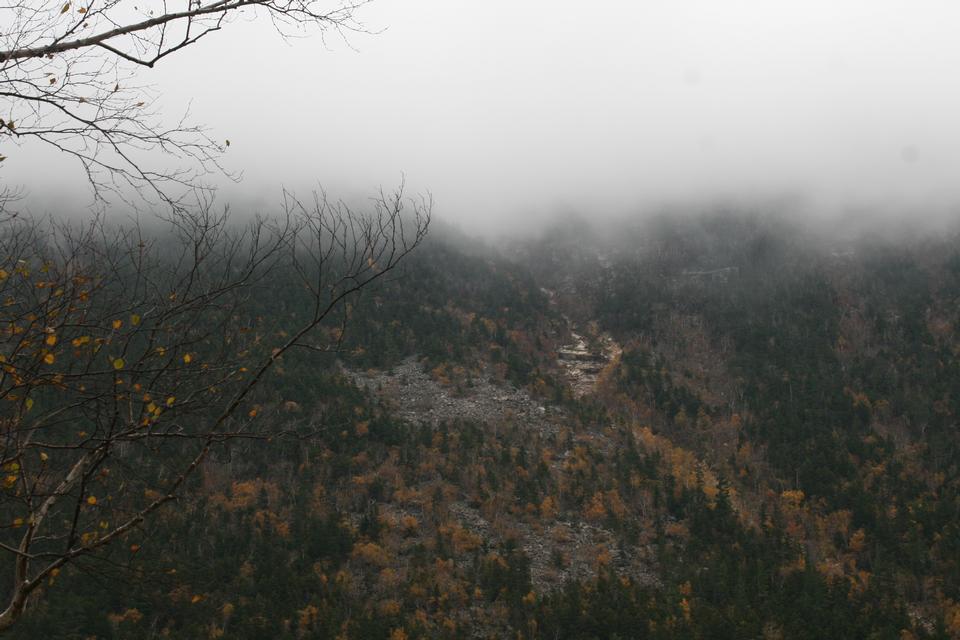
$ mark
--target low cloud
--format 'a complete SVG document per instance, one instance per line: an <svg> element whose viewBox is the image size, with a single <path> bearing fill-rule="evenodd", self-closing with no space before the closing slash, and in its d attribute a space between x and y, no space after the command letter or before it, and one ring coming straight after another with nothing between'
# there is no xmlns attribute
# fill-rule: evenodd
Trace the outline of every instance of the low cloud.
<svg viewBox="0 0 960 640"><path fill-rule="evenodd" d="M238 22L143 77L155 84L174 114L191 103L195 118L212 126L215 136L232 140L226 165L245 174L240 186L226 184L221 198L270 206L282 184L304 193L319 184L352 198L382 185L389 189L405 174L411 190L429 190L437 197L438 215L470 229L495 233L537 223L555 212L573 211L592 217L654 210L668 204L792 198L813 212L862 211L950 216L960 198L960 126L960 85L954 80L960 64L960 6L950 2L867 1L786 3L763 1L594 2L553 1L461 3L444 0L419 0L403 3L373 2L361 16L376 34L351 36L350 44L314 39L283 41L264 24ZM36 194L49 191L52 178L35 170L45 161L28 158L4 171ZM81 189L81 181L67 182L68 190Z"/></svg>

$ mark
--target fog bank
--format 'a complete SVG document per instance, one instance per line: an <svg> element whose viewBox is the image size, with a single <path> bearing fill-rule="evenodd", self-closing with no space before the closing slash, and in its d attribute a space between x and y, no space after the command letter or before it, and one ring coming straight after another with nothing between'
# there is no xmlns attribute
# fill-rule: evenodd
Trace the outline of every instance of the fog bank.
<svg viewBox="0 0 960 640"><path fill-rule="evenodd" d="M559 210L591 216L615 216L712 201L787 200L803 203L799 210L819 213L881 210L898 216L955 215L960 196L960 84L955 80L960 61L960 4L944 1L913 3L890 0L788 3L767 0L575 3L568 0L472 3L446 0L376 1L359 14L373 33L350 36L349 45L334 38L282 41L266 23L237 22L142 76L156 86L173 115L190 106L196 120L209 124L215 137L232 140L225 166L244 175L239 185L223 181L221 199L265 209L277 202L281 183L302 193L321 183L334 193L354 199L381 185L388 189L406 175L410 190L433 192L439 216L473 231L500 233L535 224ZM4 181L25 184L41 207L54 207L83 189L78 168L66 178L60 162L32 153L6 161ZM57 189L51 190L50 166L57 166Z"/></svg>

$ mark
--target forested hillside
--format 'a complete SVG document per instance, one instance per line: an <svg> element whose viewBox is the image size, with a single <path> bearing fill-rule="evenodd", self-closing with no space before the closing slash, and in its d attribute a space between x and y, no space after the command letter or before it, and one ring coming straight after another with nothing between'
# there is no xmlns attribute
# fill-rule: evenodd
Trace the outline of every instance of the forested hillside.
<svg viewBox="0 0 960 640"><path fill-rule="evenodd" d="M154 531L135 531L95 562L79 562L58 574L10 638L682 638L960 638L960 237L951 233L905 236L859 231L835 238L775 216L719 213L656 218L602 232L569 220L530 239L495 248L439 228L391 279L353 300L344 323L322 328L340 347L334 352L290 351L258 393L259 420L268 420L277 438L224 443L203 466L191 498L164 512ZM271 283L249 324L306 313L295 286L281 277Z"/></svg>

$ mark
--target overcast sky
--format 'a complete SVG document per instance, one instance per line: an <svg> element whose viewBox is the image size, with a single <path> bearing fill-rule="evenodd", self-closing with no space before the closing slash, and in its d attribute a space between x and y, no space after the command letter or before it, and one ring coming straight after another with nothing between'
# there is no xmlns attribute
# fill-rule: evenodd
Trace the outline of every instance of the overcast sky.
<svg viewBox="0 0 960 640"><path fill-rule="evenodd" d="M352 35L351 48L335 38L282 41L266 23L236 23L143 77L157 86L173 114L192 100L194 118L211 126L217 138L232 140L226 166L244 172L243 184L227 189L221 197L241 202L276 203L281 183L303 192L318 183L347 197L397 183L404 173L411 189L433 191L439 216L475 228L499 228L514 220L573 210L586 214L619 213L704 198L796 195L825 208L883 204L911 212L960 201L960 4L953 0L714 1L666 0L572 2L568 0L376 0L358 14L377 35ZM24 180L34 193L45 183L28 175Z"/></svg>

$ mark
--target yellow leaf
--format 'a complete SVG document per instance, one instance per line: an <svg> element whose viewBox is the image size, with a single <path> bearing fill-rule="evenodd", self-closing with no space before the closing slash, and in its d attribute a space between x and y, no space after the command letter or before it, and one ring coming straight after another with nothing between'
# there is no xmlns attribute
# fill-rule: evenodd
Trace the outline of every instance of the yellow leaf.
<svg viewBox="0 0 960 640"><path fill-rule="evenodd" d="M188 353L183 356L183 362L187 364L191 363L192 359L192 355Z"/></svg>
<svg viewBox="0 0 960 640"><path fill-rule="evenodd" d="M47 353L44 357L43 359L46 364L51 365L55 362L55 357L53 353Z"/></svg>
<svg viewBox="0 0 960 640"><path fill-rule="evenodd" d="M141 320L141 316L137 314L133 314L132 316L131 314L131 324L136 325L134 326L139 325Z"/></svg>
<svg viewBox="0 0 960 640"><path fill-rule="evenodd" d="M250 418L252 418L256 417L259 412L259 407L255 407L250 410L248 414Z"/></svg>
<svg viewBox="0 0 960 640"><path fill-rule="evenodd" d="M96 497L91 495L86 499L86 503L91 506L93 506L97 504L97 499Z"/></svg>
<svg viewBox="0 0 960 640"><path fill-rule="evenodd" d="M27 398L25 401L25 406L27 411L31 410L34 404L34 402L32 398Z"/></svg>
<svg viewBox="0 0 960 640"><path fill-rule="evenodd" d="M146 408L147 412L151 413L155 413L157 409L157 405L152 402L150 402L147 406Z"/></svg>
<svg viewBox="0 0 960 640"><path fill-rule="evenodd" d="M81 336L72 340L72 344L75 348L81 346L90 342L90 336Z"/></svg>
<svg viewBox="0 0 960 640"><path fill-rule="evenodd" d="M166 399L166 404L168 407L172 407L174 405L175 401L175 396L171 396Z"/></svg>
<svg viewBox="0 0 960 640"><path fill-rule="evenodd" d="M123 321L119 319L113 321L112 325L114 330L118 330L122 327L123 323Z"/></svg>
<svg viewBox="0 0 960 640"><path fill-rule="evenodd" d="M55 335L51 334L46 337L45 342L48 346L54 346L57 342L57 338Z"/></svg>
<svg viewBox="0 0 960 640"><path fill-rule="evenodd" d="M23 518L22 518L17 517L13 522L13 527L18 527L22 526L24 522Z"/></svg>
<svg viewBox="0 0 960 640"><path fill-rule="evenodd" d="M120 370L124 368L125 364L125 362L123 358L117 358L113 360L113 366L115 370Z"/></svg>
<svg viewBox="0 0 960 640"><path fill-rule="evenodd" d="M72 3L69 2L65 3L60 12L61 14L66 13L70 8L71 4Z"/></svg>
<svg viewBox="0 0 960 640"><path fill-rule="evenodd" d="M41 452L39 457L41 461L47 461L49 457L45 452Z"/></svg>
<svg viewBox="0 0 960 640"><path fill-rule="evenodd" d="M199 595L194 595L191 599L191 603L197 603L203 600L203 596Z"/></svg>

